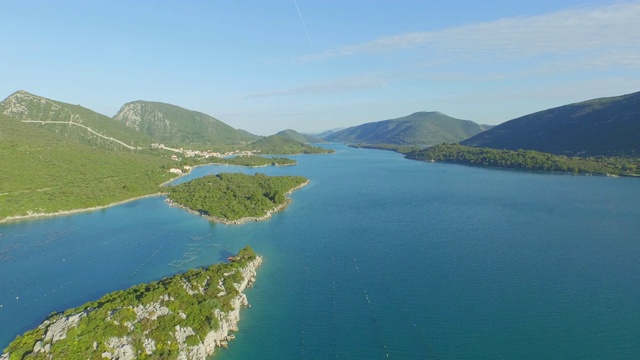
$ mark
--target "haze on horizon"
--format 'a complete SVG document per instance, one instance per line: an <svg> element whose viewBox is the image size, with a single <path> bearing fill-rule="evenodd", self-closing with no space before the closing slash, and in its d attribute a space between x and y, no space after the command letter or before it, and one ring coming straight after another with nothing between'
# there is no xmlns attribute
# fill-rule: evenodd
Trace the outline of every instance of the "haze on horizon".
<svg viewBox="0 0 640 360"><path fill-rule="evenodd" d="M5 71L0 87L0 99L20 90L86 107L112 117L124 103L136 100L161 101L209 114L234 127L265 136L287 128L311 132L404 116L417 111L440 111L450 116L488 124L497 124L525 114L578 101L640 91L640 1L588 1L568 0L507 3L495 0L479 2L461 1L437 2L380 0L373 3L355 0L338 1L302 0L244 1L225 0L213 2L38 1L4 3L0 21L5 36L0 52L0 63Z"/></svg>

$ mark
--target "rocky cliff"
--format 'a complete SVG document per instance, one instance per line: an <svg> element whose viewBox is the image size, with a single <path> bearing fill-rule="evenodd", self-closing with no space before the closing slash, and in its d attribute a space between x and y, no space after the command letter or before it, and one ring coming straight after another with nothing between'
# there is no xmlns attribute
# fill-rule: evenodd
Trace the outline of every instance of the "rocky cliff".
<svg viewBox="0 0 640 360"><path fill-rule="evenodd" d="M7 360L11 358L30 359L48 359L67 358L72 355L76 358L136 359L142 356L162 356L166 358L204 360L213 353L216 347L224 346L235 336L230 332L237 331L241 308L249 303L243 291L255 282L256 270L262 262L262 258L254 254L250 248L242 249L231 263L215 265L207 269L190 270L185 273L155 283L139 285L127 290L111 293L97 301L52 316L35 329L18 337L9 345L0 359Z"/></svg>

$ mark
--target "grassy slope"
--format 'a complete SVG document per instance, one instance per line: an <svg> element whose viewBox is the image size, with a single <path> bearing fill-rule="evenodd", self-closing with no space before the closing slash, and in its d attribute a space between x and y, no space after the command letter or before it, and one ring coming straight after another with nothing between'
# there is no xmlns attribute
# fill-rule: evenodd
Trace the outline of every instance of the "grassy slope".
<svg viewBox="0 0 640 360"><path fill-rule="evenodd" d="M53 133L38 126L32 126L0 114L0 156L3 166L0 176L0 219L15 215L25 215L29 212L44 212L48 213L104 205L138 196L157 192L159 184L172 177L165 168L171 165L169 161L157 156L135 153L129 150L113 150L97 149Z"/></svg>

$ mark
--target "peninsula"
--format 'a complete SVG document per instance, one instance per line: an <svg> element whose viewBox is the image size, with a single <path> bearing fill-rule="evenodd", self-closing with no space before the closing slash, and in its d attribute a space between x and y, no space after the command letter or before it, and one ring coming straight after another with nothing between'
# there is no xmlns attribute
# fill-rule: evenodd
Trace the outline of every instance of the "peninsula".
<svg viewBox="0 0 640 360"><path fill-rule="evenodd" d="M273 214L285 208L292 201L285 196L309 183L308 179L298 176L268 176L258 173L254 175L224 173L216 175L210 175L168 188L168 196L167 201L170 205L182 208L205 217L211 221L229 224L240 224L250 221L257 221L267 219Z"/></svg>
<svg viewBox="0 0 640 360"><path fill-rule="evenodd" d="M213 353L216 347L225 346L234 336L230 331L237 331L240 308L249 304L243 291L254 283L257 268L262 262L262 258L256 255L250 247L245 247L228 263L218 264L205 268L192 270L148 284L142 284L108 294L97 300L61 313L54 313L35 329L28 331L11 342L0 356L0 360L19 359L85 359L89 358L124 359L151 358L204 360Z"/></svg>
<svg viewBox="0 0 640 360"><path fill-rule="evenodd" d="M510 150L472 147L455 144L442 144L406 154L406 158L414 160L453 163L476 166L515 169L521 170L568 173L619 176L639 176L640 162L639 157L609 157L605 156L589 157L570 157L529 150Z"/></svg>

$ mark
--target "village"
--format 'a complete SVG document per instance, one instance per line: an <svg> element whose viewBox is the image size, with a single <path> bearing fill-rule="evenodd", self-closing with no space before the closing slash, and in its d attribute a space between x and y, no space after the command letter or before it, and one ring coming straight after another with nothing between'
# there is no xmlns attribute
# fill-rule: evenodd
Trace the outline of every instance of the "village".
<svg viewBox="0 0 640 360"><path fill-rule="evenodd" d="M177 149L168 147L163 144L152 143L150 148L166 150L181 154L186 158L198 157L200 160L214 157L222 159L229 157L238 157L251 156L261 151L259 150L240 150L230 151L222 153L209 150L206 151L185 149L181 148ZM185 165L183 169L177 168L171 168L169 172L177 174L182 174L187 173L191 170L192 166ZM179 155L175 154L170 157L175 161L181 161L182 159Z"/></svg>

